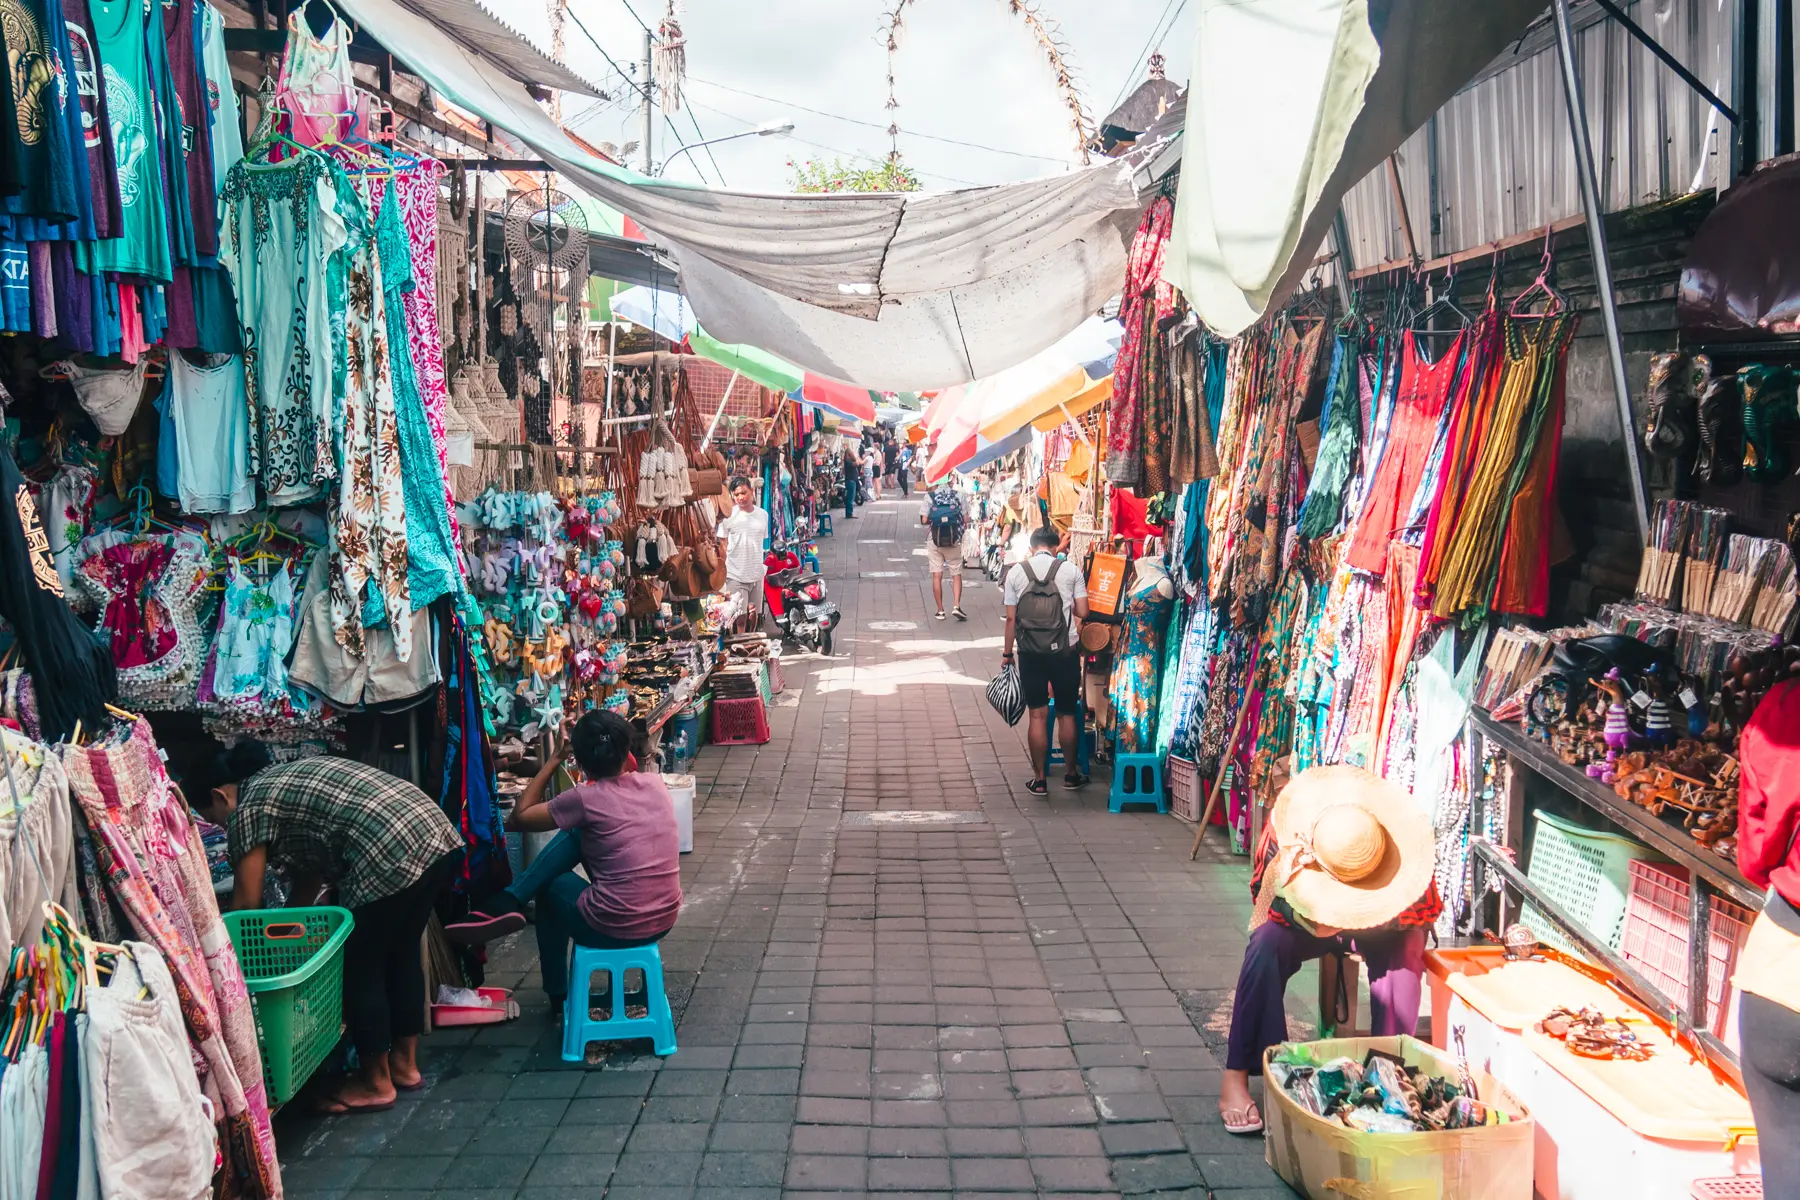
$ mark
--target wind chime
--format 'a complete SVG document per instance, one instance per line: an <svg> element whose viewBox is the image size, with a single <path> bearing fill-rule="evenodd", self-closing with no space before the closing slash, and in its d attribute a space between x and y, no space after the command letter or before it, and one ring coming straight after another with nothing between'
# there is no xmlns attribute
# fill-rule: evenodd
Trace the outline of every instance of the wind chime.
<svg viewBox="0 0 1800 1200"><path fill-rule="evenodd" d="M543 394L541 371L521 369L518 378L524 404L528 441L568 443L568 406L574 393L567 354L557 353L556 311L559 300L566 303L572 333L577 320L573 315L586 289L589 239L586 214L572 197L548 185L515 195L506 207L504 222L505 245L512 262L514 290L520 304L520 317L534 332L550 370L549 395Z"/></svg>

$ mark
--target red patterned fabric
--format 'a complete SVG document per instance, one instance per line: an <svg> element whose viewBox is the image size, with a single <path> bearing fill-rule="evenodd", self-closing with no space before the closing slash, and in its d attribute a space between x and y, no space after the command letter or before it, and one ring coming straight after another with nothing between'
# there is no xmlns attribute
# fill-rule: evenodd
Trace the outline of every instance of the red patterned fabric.
<svg viewBox="0 0 1800 1200"><path fill-rule="evenodd" d="M1146 211L1129 251L1119 319L1125 333L1115 367L1113 397L1110 407L1105 471L1112 481L1133 487L1141 486L1143 473L1143 390L1151 384L1148 374L1156 362L1154 320L1172 312L1178 295L1173 287L1162 280L1162 266L1175 211L1172 200L1160 196Z"/></svg>

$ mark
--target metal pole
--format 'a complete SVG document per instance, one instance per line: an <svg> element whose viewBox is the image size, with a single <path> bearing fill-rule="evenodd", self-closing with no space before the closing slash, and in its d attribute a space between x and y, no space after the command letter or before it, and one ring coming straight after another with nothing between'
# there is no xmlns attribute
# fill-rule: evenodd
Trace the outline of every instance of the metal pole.
<svg viewBox="0 0 1800 1200"><path fill-rule="evenodd" d="M1614 389L1620 417L1634 507L1640 538L1649 541L1648 503L1638 449L1638 439L1611 276L1602 205L1572 35L1567 0L1554 0L1553 8L1565 96L1594 267L1595 281L1608 348Z"/></svg>
<svg viewBox="0 0 1800 1200"><path fill-rule="evenodd" d="M643 175L655 175L653 153L654 113L654 93L655 85L653 56L654 46L653 34L646 28L644 36L644 94L643 117Z"/></svg>

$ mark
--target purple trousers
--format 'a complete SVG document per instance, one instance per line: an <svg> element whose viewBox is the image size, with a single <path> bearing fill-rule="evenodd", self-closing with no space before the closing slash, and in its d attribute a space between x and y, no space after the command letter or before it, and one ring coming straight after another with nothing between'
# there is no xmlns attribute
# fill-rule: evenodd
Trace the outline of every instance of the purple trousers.
<svg viewBox="0 0 1800 1200"><path fill-rule="evenodd" d="M1352 949L1362 957L1369 975L1372 1036L1413 1035L1420 1011L1426 930L1422 928L1385 929L1325 938L1270 920L1251 933L1235 992L1225 1068L1260 1074L1264 1050L1288 1039L1284 1001L1285 987L1304 962L1340 949Z"/></svg>

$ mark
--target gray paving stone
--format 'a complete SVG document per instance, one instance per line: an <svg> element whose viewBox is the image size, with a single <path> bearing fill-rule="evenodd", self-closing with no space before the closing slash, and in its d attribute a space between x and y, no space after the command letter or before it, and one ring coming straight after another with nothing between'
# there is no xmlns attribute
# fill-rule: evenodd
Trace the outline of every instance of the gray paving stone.
<svg viewBox="0 0 1800 1200"><path fill-rule="evenodd" d="M1194 1195L1257 1200L1290 1195L1261 1160L1261 1143L1231 1139L1217 1122L1218 1044L1249 905L1243 863L1210 842L1190 865L1187 827L1154 813L1106 814L1103 786L1038 801L1021 792L1022 729L1005 727L975 689L944 684L945 672L984 677L999 619L998 589L967 579L968 624L931 622L923 566L915 557L917 504L881 501L820 544L826 573L847 620L838 660L789 659L786 693L769 712L774 738L763 747L709 748L696 761L696 848L681 864L689 906L662 948L682 1049L661 1061L642 1042L606 1045L603 1069L564 1069L527 934L492 947L490 981L515 988L524 1014L510 1025L426 1037L424 1096L380 1117L326 1118L284 1112L277 1125L293 1200L456 1193L458 1200L813 1197ZM952 810L980 824L922 825L870 819L879 810ZM907 578L862 579L863 572L892 569Z"/></svg>

